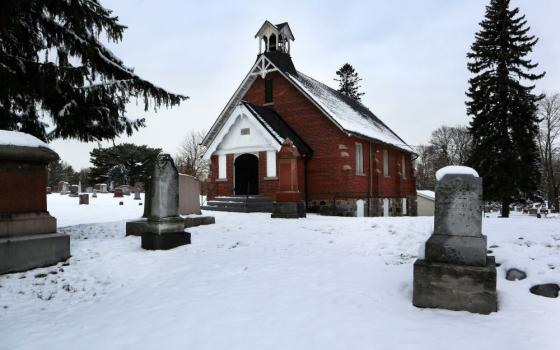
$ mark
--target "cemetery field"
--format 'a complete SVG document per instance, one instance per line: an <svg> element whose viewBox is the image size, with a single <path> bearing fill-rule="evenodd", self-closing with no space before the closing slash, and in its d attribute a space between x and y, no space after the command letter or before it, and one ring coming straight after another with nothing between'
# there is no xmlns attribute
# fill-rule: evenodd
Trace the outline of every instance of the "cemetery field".
<svg viewBox="0 0 560 350"><path fill-rule="evenodd" d="M528 288L537 283L560 283L560 218L538 218L514 213L508 220L491 216L483 219L483 233L487 235L489 248L499 264L497 281L499 312L486 316L464 312L415 308L412 304L412 274L414 262L433 229L433 217L373 218L347 218L310 215L305 220L270 219L270 214L204 213L216 216L216 224L191 228L192 244L167 251L147 251L140 249L140 237L125 237L125 221L141 216L143 208L132 197L114 198L108 193L90 199L90 206L78 206L78 199L54 194L48 196L49 211L58 219L59 231L71 235L71 259L56 266L0 276L0 349L397 349L556 349L558 345L558 324L560 320L560 300L532 295ZM528 273L527 280L507 281L504 272L513 266Z"/></svg>

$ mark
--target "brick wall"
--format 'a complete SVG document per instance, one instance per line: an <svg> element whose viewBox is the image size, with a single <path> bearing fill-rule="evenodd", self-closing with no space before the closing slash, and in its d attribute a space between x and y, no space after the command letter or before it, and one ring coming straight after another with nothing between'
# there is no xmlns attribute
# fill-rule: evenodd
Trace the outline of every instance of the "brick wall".
<svg viewBox="0 0 560 350"><path fill-rule="evenodd" d="M313 157L307 161L307 180L304 173L305 161L301 160L299 166L299 176L300 192L305 193L306 183L308 200L321 201L333 201L354 198L369 198L370 191L373 197L402 198L415 195L415 182L410 155L390 146L374 143L362 138L347 135L339 129L311 102L288 81L278 73L274 72L267 75L267 79L273 79L273 107L292 128L313 149ZM231 195L233 191L233 155L228 155L228 179L224 182L216 182L218 161L216 156L212 157L209 181L209 199L214 196ZM259 157L259 184L260 194L272 196L278 188L278 180L266 180L266 152L260 152ZM264 105L264 80L258 77L243 99L249 102L260 105ZM362 143L364 175L356 174L356 143ZM383 176L383 148L389 151L389 177ZM401 177L401 157L404 153L406 160L406 180ZM370 167L370 146L372 150L372 161Z"/></svg>

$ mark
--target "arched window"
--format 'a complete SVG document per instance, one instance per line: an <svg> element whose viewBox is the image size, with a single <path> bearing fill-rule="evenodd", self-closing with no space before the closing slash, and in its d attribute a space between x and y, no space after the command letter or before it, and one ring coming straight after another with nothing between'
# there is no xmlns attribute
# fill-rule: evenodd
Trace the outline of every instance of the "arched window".
<svg viewBox="0 0 560 350"><path fill-rule="evenodd" d="M271 34L269 38L269 46L268 44L269 51L276 51L277 41L276 35L275 34Z"/></svg>

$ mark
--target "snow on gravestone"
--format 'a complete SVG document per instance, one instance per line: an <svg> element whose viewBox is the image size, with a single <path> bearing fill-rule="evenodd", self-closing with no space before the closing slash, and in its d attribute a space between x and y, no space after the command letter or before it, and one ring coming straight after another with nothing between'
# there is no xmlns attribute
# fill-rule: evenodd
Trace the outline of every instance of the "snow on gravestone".
<svg viewBox="0 0 560 350"><path fill-rule="evenodd" d="M413 305L421 307L441 308L455 310L464 310L478 313L487 314L497 310L496 282L496 270L494 258L486 256L486 237L481 234L482 212L482 180L472 168L454 166L441 169L437 172L436 198L434 224L434 232L427 241L425 247L425 259L418 259L414 265Z"/></svg>
<svg viewBox="0 0 560 350"><path fill-rule="evenodd" d="M150 201L148 220L145 223L139 222L138 225L143 226L141 235L142 239L141 246L145 249L155 250L170 249L182 245L191 243L190 237L190 233L184 231L184 219L179 216L179 193L178 172L169 154L160 154L155 164L151 180L151 190L149 191Z"/></svg>

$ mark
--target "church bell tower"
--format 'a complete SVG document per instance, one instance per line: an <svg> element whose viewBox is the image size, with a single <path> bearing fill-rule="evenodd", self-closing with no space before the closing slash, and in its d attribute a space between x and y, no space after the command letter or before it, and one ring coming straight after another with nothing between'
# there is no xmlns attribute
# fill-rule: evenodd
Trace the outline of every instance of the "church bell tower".
<svg viewBox="0 0 560 350"><path fill-rule="evenodd" d="M266 20L254 37L259 39L259 54L266 52L281 52L290 55L290 41L294 41L295 39L287 22L282 23L275 25Z"/></svg>

